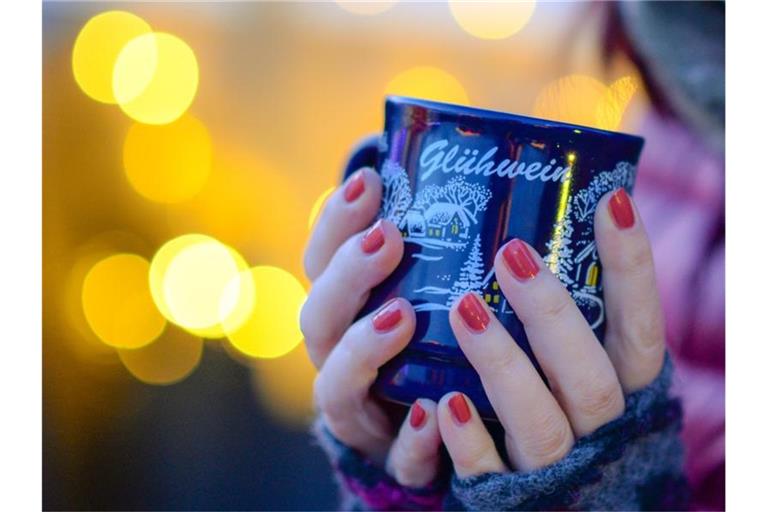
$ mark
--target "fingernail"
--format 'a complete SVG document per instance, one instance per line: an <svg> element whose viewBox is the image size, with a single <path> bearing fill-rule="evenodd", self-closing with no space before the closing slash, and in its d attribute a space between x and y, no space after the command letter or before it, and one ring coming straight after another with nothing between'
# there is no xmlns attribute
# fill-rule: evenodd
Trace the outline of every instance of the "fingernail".
<svg viewBox="0 0 768 512"><path fill-rule="evenodd" d="M426 421L427 415L426 411L421 407L417 400L412 406L409 420L410 426L414 429L418 430L424 425Z"/></svg>
<svg viewBox="0 0 768 512"><path fill-rule="evenodd" d="M526 281L536 276L539 271L539 267L525 243L518 239L514 239L505 245L502 254L508 268L519 281Z"/></svg>
<svg viewBox="0 0 768 512"><path fill-rule="evenodd" d="M462 394L457 394L450 398L448 402L449 408L454 419L460 424L464 424L470 420L471 416L471 411L466 400Z"/></svg>
<svg viewBox="0 0 768 512"><path fill-rule="evenodd" d="M380 219L366 232L361 241L362 250L366 253L370 254L379 250L383 245L385 241L385 235Z"/></svg>
<svg viewBox="0 0 768 512"><path fill-rule="evenodd" d="M399 323L402 318L402 314L399 302L397 299L392 299L381 308L372 318L372 323L376 331L382 333L390 331Z"/></svg>
<svg viewBox="0 0 768 512"><path fill-rule="evenodd" d="M481 333L485 331L490 322L490 318L487 312L476 295L468 292L461 300L458 307L458 311L466 327L476 333Z"/></svg>
<svg viewBox="0 0 768 512"><path fill-rule="evenodd" d="M619 188L611 197L608 204L610 212L616 226L620 229L626 229L634 226L635 218L630 199L624 188Z"/></svg>
<svg viewBox="0 0 768 512"><path fill-rule="evenodd" d="M344 193L343 193L345 201L351 202L357 199L365 190L365 184L362 173L363 172L357 171L348 181L344 189Z"/></svg>

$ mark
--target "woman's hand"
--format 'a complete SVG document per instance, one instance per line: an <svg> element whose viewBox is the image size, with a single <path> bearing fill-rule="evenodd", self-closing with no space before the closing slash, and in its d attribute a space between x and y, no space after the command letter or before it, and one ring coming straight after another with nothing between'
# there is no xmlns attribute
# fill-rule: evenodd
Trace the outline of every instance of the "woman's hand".
<svg viewBox="0 0 768 512"><path fill-rule="evenodd" d="M319 371L314 387L315 403L327 426L336 438L382 465L397 482L407 487L422 487L434 479L438 468L440 439L437 425L436 404L423 398L415 402L396 436L386 414L370 397L369 389L376 377L378 368L402 350L410 340L415 328L415 313L409 302L401 298L389 302L373 313L353 322L369 295L371 289L393 272L403 256L403 241L399 230L389 221L381 221L366 230L380 208L381 184L379 175L371 169L364 168L356 172L329 199L317 223L305 254L305 272L314 283L301 313L301 325L310 357Z"/></svg>
<svg viewBox="0 0 768 512"><path fill-rule="evenodd" d="M531 247L519 240L511 240L495 256L496 277L506 298L523 324L532 349L550 384L548 389L528 358L482 300L471 294L466 295L450 310L450 323L462 350L481 378L485 391L505 430L506 449L514 469L525 471L548 465L561 459L570 451L575 439L588 434L621 415L624 409L624 395L647 385L659 374L664 358L664 332L649 241L631 200L622 189L602 197L595 215L595 233L604 273L604 292L607 314L607 331L604 348L598 341L568 292ZM438 423L441 436L453 461L456 474L461 478L488 472L503 472L508 470L469 398L459 393L448 393L438 404Z"/></svg>

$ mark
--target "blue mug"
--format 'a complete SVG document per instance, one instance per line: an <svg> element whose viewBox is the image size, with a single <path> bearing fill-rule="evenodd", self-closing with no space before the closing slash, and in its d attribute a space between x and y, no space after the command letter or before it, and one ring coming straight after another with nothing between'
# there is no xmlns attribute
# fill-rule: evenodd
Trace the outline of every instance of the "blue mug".
<svg viewBox="0 0 768 512"><path fill-rule="evenodd" d="M483 419L497 419L479 378L462 353L449 325L448 312L453 302L468 291L481 296L545 378L531 350L523 326L509 306L495 278L493 264L495 254L507 241L518 237L534 247L565 286L602 343L605 331L605 308L603 300L601 267L593 232L593 217L598 200L606 193L622 187L631 193L643 141L640 137L569 124L425 100L391 96L386 99L384 133L366 141L352 153L345 171L345 178L362 166L373 166L382 177L383 195L379 217L392 221L401 230L405 248L403 259L392 275L373 290L360 315L366 315L394 297L404 297L414 305L417 321L415 333L407 348L382 368L372 390L383 399L408 406L420 397L438 400L448 391L461 391L472 399Z"/></svg>

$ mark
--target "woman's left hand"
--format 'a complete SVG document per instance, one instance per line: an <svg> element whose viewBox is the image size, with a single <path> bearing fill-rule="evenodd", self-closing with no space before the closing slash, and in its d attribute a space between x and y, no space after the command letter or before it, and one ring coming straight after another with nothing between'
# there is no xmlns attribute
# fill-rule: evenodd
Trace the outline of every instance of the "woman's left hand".
<svg viewBox="0 0 768 512"><path fill-rule="evenodd" d="M450 312L450 323L463 352L479 374L488 397L505 431L506 450L514 468L507 468L469 398L459 393L448 393L438 403L438 424L440 433L460 478L487 472L528 471L554 463L568 454L576 439L586 435L621 415L624 410L624 395L647 385L658 375L665 357L664 331L649 240L631 199L621 189L602 198L595 213L595 233L604 274L603 280L607 319L605 346L601 345L566 289L531 247L519 240L511 240L496 254L495 265L497 279L506 298L523 324L531 347L549 382L549 389L529 359L483 301L470 293L455 303Z"/></svg>

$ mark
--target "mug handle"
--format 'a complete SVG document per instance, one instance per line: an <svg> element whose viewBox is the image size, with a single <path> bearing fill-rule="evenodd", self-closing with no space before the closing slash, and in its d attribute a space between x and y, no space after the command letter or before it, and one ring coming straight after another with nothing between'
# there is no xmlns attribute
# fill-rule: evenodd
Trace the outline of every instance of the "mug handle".
<svg viewBox="0 0 768 512"><path fill-rule="evenodd" d="M357 143L350 152L342 177L342 182L346 180L351 174L362 167L368 167L375 168L378 161L378 147L380 136L379 134L374 134L366 137Z"/></svg>

